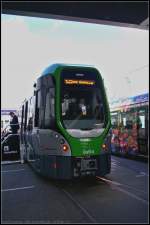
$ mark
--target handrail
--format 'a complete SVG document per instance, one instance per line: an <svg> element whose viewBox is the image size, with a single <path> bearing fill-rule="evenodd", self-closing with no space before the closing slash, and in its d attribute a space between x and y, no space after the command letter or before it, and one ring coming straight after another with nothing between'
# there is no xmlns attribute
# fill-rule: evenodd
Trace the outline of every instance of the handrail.
<svg viewBox="0 0 150 225"><path fill-rule="evenodd" d="M21 125L18 123L16 124L8 124L4 129L2 132L1 137L1 141L3 139L6 133L7 128L12 126L15 125Z"/></svg>
<svg viewBox="0 0 150 225"><path fill-rule="evenodd" d="M8 134L9 135L5 138L7 139L2 140L1 144L2 146L5 142L5 140L6 142L8 138L12 136L19 136L21 134L10 134L12 133Z"/></svg>

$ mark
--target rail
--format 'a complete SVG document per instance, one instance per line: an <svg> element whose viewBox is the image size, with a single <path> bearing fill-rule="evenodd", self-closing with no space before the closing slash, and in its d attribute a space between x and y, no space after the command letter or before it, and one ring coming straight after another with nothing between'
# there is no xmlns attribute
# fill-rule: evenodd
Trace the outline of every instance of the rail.
<svg viewBox="0 0 150 225"><path fill-rule="evenodd" d="M5 136L7 137L9 134L13 134L13 133L10 133L7 135L7 130L9 132L8 130L8 127L11 127L11 126L18 125L20 123L8 125L3 130L1 134L1 141L3 141L5 137ZM11 132L11 131L10 131ZM7 136L6 136L7 135Z"/></svg>
<svg viewBox="0 0 150 225"><path fill-rule="evenodd" d="M1 139L1 145L3 145L7 140L9 138L12 136L20 136L20 134L16 133L18 134L14 134L10 133L6 136L6 140L5 138Z"/></svg>

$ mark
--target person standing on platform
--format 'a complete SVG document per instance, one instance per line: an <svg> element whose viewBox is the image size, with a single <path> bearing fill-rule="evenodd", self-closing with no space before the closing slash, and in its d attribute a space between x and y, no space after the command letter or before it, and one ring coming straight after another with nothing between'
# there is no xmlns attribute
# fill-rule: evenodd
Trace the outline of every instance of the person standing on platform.
<svg viewBox="0 0 150 225"><path fill-rule="evenodd" d="M10 115L12 119L11 118L10 124L11 130L13 134L17 134L19 129L18 117L16 116L14 112L10 112L9 115Z"/></svg>

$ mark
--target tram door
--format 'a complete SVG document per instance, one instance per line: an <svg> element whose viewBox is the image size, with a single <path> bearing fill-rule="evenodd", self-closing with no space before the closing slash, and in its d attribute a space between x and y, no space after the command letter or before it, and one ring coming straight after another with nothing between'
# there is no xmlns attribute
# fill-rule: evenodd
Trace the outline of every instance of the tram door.
<svg viewBox="0 0 150 225"><path fill-rule="evenodd" d="M138 129L138 141L139 151L142 155L143 154L147 155L148 153L148 115L147 108L145 107L141 108L141 106L138 110L138 121L137 119L138 127L137 125Z"/></svg>

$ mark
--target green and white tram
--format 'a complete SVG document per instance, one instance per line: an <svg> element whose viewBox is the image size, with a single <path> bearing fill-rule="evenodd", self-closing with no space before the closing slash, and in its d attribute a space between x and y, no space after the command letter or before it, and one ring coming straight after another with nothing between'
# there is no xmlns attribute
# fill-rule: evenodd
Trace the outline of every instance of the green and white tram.
<svg viewBox="0 0 150 225"><path fill-rule="evenodd" d="M48 177L59 179L71 179L76 177L89 176L101 176L110 173L111 163L111 137L110 128L111 126L110 113L104 86L102 77L96 68L89 66L61 64L53 64L44 70L34 86L34 96L24 102L22 106L21 131L21 148L24 153L24 158L32 165L35 170Z"/></svg>

